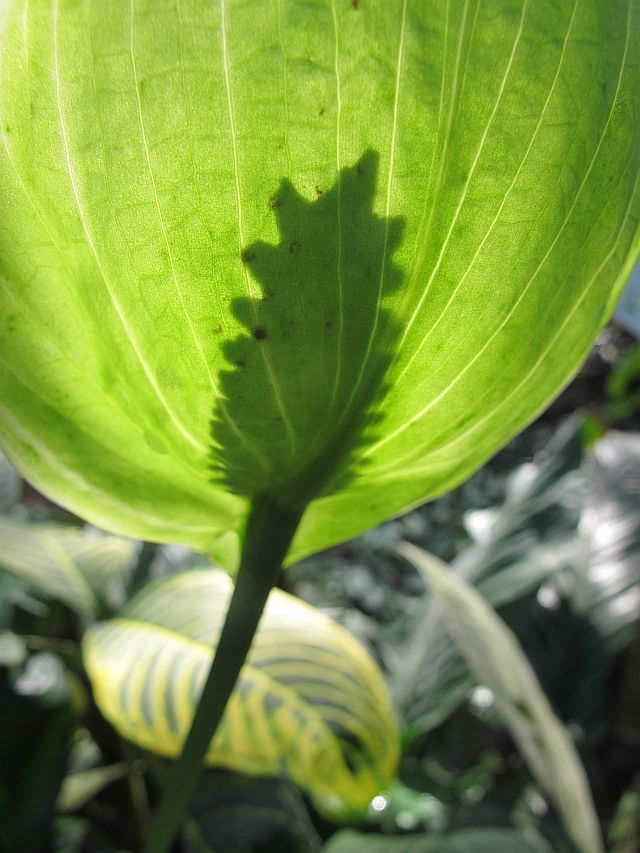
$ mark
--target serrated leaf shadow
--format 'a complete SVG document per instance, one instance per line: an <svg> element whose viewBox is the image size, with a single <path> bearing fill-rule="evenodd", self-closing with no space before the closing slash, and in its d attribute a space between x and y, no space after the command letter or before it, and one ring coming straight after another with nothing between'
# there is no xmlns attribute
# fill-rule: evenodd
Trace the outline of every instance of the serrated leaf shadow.
<svg viewBox="0 0 640 853"><path fill-rule="evenodd" d="M401 328L388 305L388 297L402 285L402 270L391 260L402 239L404 220L380 217L373 211L379 158L377 153L368 149L354 166L342 169L335 184L329 188L315 187L317 199L307 202L286 179L267 203L276 219L280 237L278 246L258 241L244 248L241 260L262 289L261 298L235 298L230 308L247 331L222 345L229 368L220 373L220 395L213 412L211 466L213 477L232 492L251 497L266 493L289 505L298 505L343 487L354 474L358 447L376 438L380 402L387 392L385 377Z"/></svg>

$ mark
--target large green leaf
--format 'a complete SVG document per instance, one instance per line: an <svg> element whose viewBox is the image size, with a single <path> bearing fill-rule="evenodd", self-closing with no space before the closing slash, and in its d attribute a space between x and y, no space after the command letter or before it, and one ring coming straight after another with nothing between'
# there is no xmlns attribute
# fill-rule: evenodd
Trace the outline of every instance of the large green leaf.
<svg viewBox="0 0 640 853"><path fill-rule="evenodd" d="M216 553L216 539L225 533L224 560L230 566L250 493L268 488L282 501L313 499L292 548L295 557L350 536L458 483L537 413L572 375L611 310L638 251L639 76L640 8L637 0L463 0L459 2L302 0L100 0L3 0L0 84L0 312L0 439L17 465L39 488L101 526L149 539L180 541Z"/></svg>
<svg viewBox="0 0 640 853"><path fill-rule="evenodd" d="M277 775L284 773L309 792L321 809L335 816L365 810L373 796L390 783L395 772L399 743L398 730L380 671L355 639L322 613L278 590L272 593L247 662L207 757L207 762L255 775ZM217 641L231 588L231 581L222 571L195 570L150 584L125 606L117 618L93 626L83 640L84 658L99 708L123 736L146 748L167 756L178 755Z"/></svg>

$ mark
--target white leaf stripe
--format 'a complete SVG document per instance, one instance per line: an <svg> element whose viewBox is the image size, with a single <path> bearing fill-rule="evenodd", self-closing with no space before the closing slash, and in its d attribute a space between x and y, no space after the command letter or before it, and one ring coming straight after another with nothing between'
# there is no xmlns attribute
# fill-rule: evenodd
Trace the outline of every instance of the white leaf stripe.
<svg viewBox="0 0 640 853"><path fill-rule="evenodd" d="M627 224L630 220L633 205L637 200L637 193L640 181L640 175L637 174L621 227L617 233L611 247L550 341L540 354L527 373L500 403L494 408L488 411L467 430L437 448L438 455L446 449L447 453L441 458L437 457L428 465L403 468L402 476L420 476L437 470L441 467L450 467L453 462L458 462L448 451L453 447L461 444L468 440L469 436L481 430L483 425L505 409L509 408L512 402L530 381L537 371L545 366L546 358L572 321L575 314L586 299L597 281L618 250L621 241L624 237ZM635 151L621 176L621 181L632 163L636 152ZM568 372L563 381L567 381L573 373L573 368L569 368ZM372 476L375 480L379 479L380 469ZM550 401L546 400L540 407L541 412ZM465 460L466 454L460 457L460 461Z"/></svg>
<svg viewBox="0 0 640 853"><path fill-rule="evenodd" d="M597 160L603 142L607 134L616 106L622 78L626 63L630 29L631 6L629 5L625 45L618 76L616 89L607 120L598 140L588 166L584 173L572 203L564 218L561 226L556 233L554 238L532 275L520 292L512 307L473 358L468 360L464 367L450 382L447 387L418 412L376 444L371 446L362 454L363 458L370 456L395 438L420 419L434 406L443 400L457 384L464 375L466 375L480 357L491 345L493 341L507 324L516 311L530 287L537 278L545 263L560 239L577 205ZM579 296L579 302L583 302L584 290ZM394 464L401 464L402 460L396 460Z"/></svg>
<svg viewBox="0 0 640 853"><path fill-rule="evenodd" d="M429 238L443 183L454 123L455 111L458 101L460 86L459 75L467 27L469 0L465 0L458 32L454 70L449 97L449 104L444 139L440 156L440 165L434 187L433 196L431 192L431 175L425 196L425 207L416 238L413 254L414 258L420 258L420 247L429 245ZM401 316L405 316L406 304L412 291L412 276L407 284L406 289L407 293L401 307ZM434 158L439 149L440 141L439 132L441 116L439 112L438 119L438 133L434 150ZM450 6L448 2L447 6L445 39L447 38L450 16ZM443 59L442 85L444 88L446 64ZM419 269L421 264L414 262L412 270ZM429 215L425 226L425 213L428 208ZM440 113L443 108L444 103L441 99Z"/></svg>
<svg viewBox="0 0 640 853"><path fill-rule="evenodd" d="M220 0L222 55L226 99L231 139L233 170L235 187L238 230L238 259L240 259L244 246L245 234L244 221L242 207L236 123L231 86L228 38L227 34L228 22L225 0ZM290 441L292 456L296 453L297 439L288 412L284 403L280 386L264 346L260 345L260 352L264 362L277 406L281 414ZM255 319L255 298L259 295L251 285L247 271L246 266L242 263L242 272L246 290ZM260 450L254 444L248 445L264 467L269 470L268 462Z"/></svg>
<svg viewBox="0 0 640 853"><path fill-rule="evenodd" d="M162 236L170 266L172 280L185 318L201 362L204 368L214 395L214 400L231 428L241 440L254 454L258 453L257 448L251 447L246 437L229 413L225 400L220 397L218 385L213 375L201 341L197 333L193 320L188 312L183 288L178 280L175 261L159 199L155 176L152 167L150 149L145 126L139 86L140 80L137 70L135 48L135 0L130 0L130 41L129 45L133 75L133 87L135 91L136 105L140 129L143 153ZM186 132L189 139L194 175L194 185L200 206L202 206L197 180L196 167L190 126ZM181 57L180 67L183 97L187 116L189 112L185 83L184 64ZM182 18L180 12L180 2L177 0L176 11L180 25L180 48L182 51ZM205 229L212 249L213 243L208 229ZM260 459L262 465L265 461Z"/></svg>
<svg viewBox="0 0 640 853"><path fill-rule="evenodd" d="M403 0L402 4L394 87L392 123L390 145L389 167L385 199L385 219L383 248L377 292L374 321L369 335L367 345L358 374L353 384L352 390L343 413L343 420L348 412L364 377L378 327L380 310L384 289L384 279L387 259L392 195L393 177L396 153L396 143L398 127L399 104L401 81L401 75L404 51L406 22L407 0Z"/></svg>
<svg viewBox="0 0 640 853"><path fill-rule="evenodd" d="M178 430L191 445L202 452L207 450L181 422L169 404L162 391L155 375L145 357L112 285L109 280L97 250L89 224L89 220L82 204L78 179L72 159L62 99L61 80L58 58L58 34L59 0L53 0L53 21L52 26L53 48L53 66L54 90L64 157L72 194L87 244L121 325L140 364L159 401Z"/></svg>
<svg viewBox="0 0 640 853"><path fill-rule="evenodd" d="M0 435L4 436L4 443L28 448L28 454L20 460L21 472L30 482L45 491L41 478L40 468L33 460L43 461L57 474L56 485L60 498L69 509L92 520L96 525L108 527L111 512L118 518L121 530L129 530L131 507L125 496L119 497L114 493L100 489L74 468L70 466L30 429L28 425L16 418L13 411L2 405L0 400ZM166 518L148 511L136 510L136 517L154 531L159 538L167 525ZM203 537L211 532L210 526L190 524L178 524L174 521L174 525L185 539L192 537ZM97 491L100 496L101 507L96 511L94 501Z"/></svg>
<svg viewBox="0 0 640 853"><path fill-rule="evenodd" d="M490 116L481 136L479 145L470 167L461 195L432 271L413 312L404 327L403 333L400 339L398 349L402 348L403 344L421 311L432 284L440 269L461 211L468 193L472 180L485 147L486 141L500 106L513 67L516 54L522 36L525 18L529 0L524 0L518 27L507 63ZM421 340L416 350L403 370L403 374L413 360L420 352L428 335L425 335ZM431 328L429 333L437 326L440 318L438 318Z"/></svg>
<svg viewBox="0 0 640 853"><path fill-rule="evenodd" d="M69 263L64 250L57 236L38 205L20 172L5 130L5 122L0 109L0 135L7 159L20 189L59 257L60 262L65 268L75 284L77 291L82 288L75 265ZM61 345L60 339L52 333L48 323L41 323L39 332L42 341L47 343L56 354L56 357L67 362L69 370L78 375L79 379L84 381L84 374L81 365L71 358L67 349ZM28 86L30 81L27 33L29 4L28 0L24 3L22 23L25 57L25 72ZM103 394L99 387L94 387L93 393L101 396L102 402L107 408L116 409L116 417L131 416L117 405L111 395ZM0 286L8 297L16 304L24 308L29 307L21 294L16 292L0 276Z"/></svg>
<svg viewBox="0 0 640 853"><path fill-rule="evenodd" d="M425 234L429 235L432 219L437 206L432 200L432 188L434 184L434 169L437 155L440 150L440 140L442 120L444 113L448 44L450 20L450 0L447 0L443 38L439 101L436 125L436 131L425 191L425 199L411 255L415 259ZM409 297L410 288L407 287L399 312L400 316L404 316L406 308L406 302ZM462 34L465 30L462 25L458 43L458 52L462 46ZM442 175L442 160L440 174L436 181L436 186L440 183ZM453 92L448 96L453 100ZM457 73L458 62L456 62L456 75ZM452 89L455 93L455 84Z"/></svg>
<svg viewBox="0 0 640 853"><path fill-rule="evenodd" d="M342 372L342 349L344 322L343 289L343 274L342 263L343 245L341 211L341 185L339 177L341 166L341 119L342 109L339 54L339 30L336 4L336 0L331 0L331 5L335 44L334 59L334 66L336 81L336 162L337 184L337 276L338 298L338 328L337 341L336 372L333 390L329 408L329 417L334 408Z"/></svg>
<svg viewBox="0 0 640 853"><path fill-rule="evenodd" d="M200 358L203 364L213 391L217 396L217 385L211 373L204 351L202 343L198 336L192 319L187 309L183 289L178 280L173 253L160 203L156 181L151 162L151 157L144 119L139 87L140 81L137 70L135 47L135 0L130 0L130 38L129 45L137 112L139 122L143 154L159 224L170 265L171 276L181 307Z"/></svg>

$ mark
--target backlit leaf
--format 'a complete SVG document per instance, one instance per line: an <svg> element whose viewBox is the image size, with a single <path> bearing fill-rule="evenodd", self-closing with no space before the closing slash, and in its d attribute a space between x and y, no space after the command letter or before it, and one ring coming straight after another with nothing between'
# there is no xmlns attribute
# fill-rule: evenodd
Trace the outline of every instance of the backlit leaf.
<svg viewBox="0 0 640 853"><path fill-rule="evenodd" d="M40 489L100 526L150 540L181 541L233 565L250 494L268 488L281 503L312 500L292 548L293 558L339 541L459 483L549 402L571 376L610 313L638 252L639 75L640 9L637 0L463 0L452 2L361 0L100 0L4 0L0 6L0 440L13 461Z"/></svg>

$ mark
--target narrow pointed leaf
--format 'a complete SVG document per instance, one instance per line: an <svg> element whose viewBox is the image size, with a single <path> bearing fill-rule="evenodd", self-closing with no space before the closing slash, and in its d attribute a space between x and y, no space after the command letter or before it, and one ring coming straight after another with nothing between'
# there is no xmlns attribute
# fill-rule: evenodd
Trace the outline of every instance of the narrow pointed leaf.
<svg viewBox="0 0 640 853"><path fill-rule="evenodd" d="M543 451L531 461L516 469L508 480L506 500L502 506L491 511L491 522L482 539L459 553L449 566L449 571L466 582L475 585L485 600L494 608L500 608L539 588L546 579L562 573L578 571L583 552L584 537L577 539L576 530L588 487L580 468L584 455L580 421L572 418L558 432ZM394 673L393 692L404 719L416 736L439 726L465 699L473 687L473 678L447 628L446 619L436 599L426 603L424 612Z"/></svg>
<svg viewBox="0 0 640 853"><path fill-rule="evenodd" d="M281 591L272 592L254 644L220 728L207 754L207 762L253 775L288 775L297 785L308 791L321 809L333 816L365 811L372 797L389 784L395 772L400 738L381 673L357 641L323 614ZM84 657L99 708L123 736L148 749L170 757L178 755L218 638L232 584L223 571L195 570L150 584L123 609L118 618L93 626L83 639Z"/></svg>
<svg viewBox="0 0 640 853"><path fill-rule="evenodd" d="M436 558L407 543L402 543L400 550L423 574L441 607L450 632L477 680L491 689L495 697L496 706L527 761L533 774L552 798L569 834L581 853L604 853L599 825L585 772L569 734L555 715L532 669L514 635L475 589L452 573Z"/></svg>
<svg viewBox="0 0 640 853"><path fill-rule="evenodd" d="M573 373L611 311L638 252L639 189L640 7L637 0L468 0L446 3L327 0L181 0L178 4L145 0L6 0L0 6L0 440L14 462L39 488L100 526L148 539L179 541L212 553L224 533L223 559L232 564L250 495L269 486L282 501L311 502L293 547L293 557L330 545L451 487L470 473L548 403Z"/></svg>

